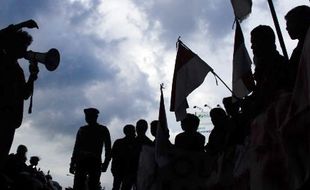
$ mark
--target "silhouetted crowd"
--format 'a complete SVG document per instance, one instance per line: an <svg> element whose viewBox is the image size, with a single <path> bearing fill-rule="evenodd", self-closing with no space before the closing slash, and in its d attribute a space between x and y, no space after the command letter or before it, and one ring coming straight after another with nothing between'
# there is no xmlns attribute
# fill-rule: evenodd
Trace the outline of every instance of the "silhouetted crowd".
<svg viewBox="0 0 310 190"><path fill-rule="evenodd" d="M306 6L298 6L287 13L285 17L287 25L287 30L292 40L298 39L298 44L288 61L277 51L275 34L271 27L264 25L257 26L251 32L251 47L254 55L253 60L255 67L252 77L255 83L250 90L250 94L244 98L228 97L223 99L224 108L218 107L211 109L210 116L214 128L211 132L207 143L204 135L198 132L200 120L195 114L188 114L181 122L182 133L176 135L174 144L168 141L165 145L166 152L159 159L157 142L165 140L158 136L159 127L163 126L160 120L155 120L150 123L151 134L156 138L153 142L146 135L148 125L147 121L143 119L138 120L135 125L127 124L123 127L124 137L116 140L112 145L109 128L97 122L99 111L95 108L84 109L86 125L80 127L77 133L69 170L74 176L73 190L94 190L101 189L100 180L101 172L106 172L111 160L111 171L114 177L112 190L154 190L158 189L173 190L176 185L181 185L179 189L238 190L260 190L265 189L280 190L303 190L310 189L309 178L310 174L308 123L306 117L307 110L300 115L295 116L283 126L288 109L288 104L300 86L305 85L298 82L310 82L298 79L301 68L299 66L305 43L310 22L310 8ZM36 64L30 64L29 73L29 78L26 82L22 68L18 64L17 60L26 56L28 46L32 41L32 37L21 28L39 28L33 19L25 22L0 30L0 80L1 90L0 118L1 122L0 141L0 189L25 190L53 190L62 189L60 185L52 179L51 174L44 174L37 166L40 159L36 156L30 157L30 165L26 164L27 159L26 155L27 147L23 145L19 146L15 154L8 154L11 147L15 131L22 123L23 113L23 102L33 94L33 83L37 79L38 69ZM102 152L104 146L106 154L102 162ZM293 110L299 105L293 105Z"/></svg>
<svg viewBox="0 0 310 190"><path fill-rule="evenodd" d="M46 175L38 166L40 159L38 156L34 156L30 157L29 164L27 164L27 154L28 148L24 145L19 145L17 148L16 153L10 153L3 169L0 177L1 182L0 183L0 189L7 190L20 190L24 189L35 190L61 190L62 188L59 183L53 180L49 170Z"/></svg>

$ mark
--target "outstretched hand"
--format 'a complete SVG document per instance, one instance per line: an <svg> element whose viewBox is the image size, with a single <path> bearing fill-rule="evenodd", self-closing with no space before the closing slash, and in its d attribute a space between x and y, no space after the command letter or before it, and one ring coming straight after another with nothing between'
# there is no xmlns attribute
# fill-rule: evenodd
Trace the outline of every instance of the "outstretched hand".
<svg viewBox="0 0 310 190"><path fill-rule="evenodd" d="M22 24L22 27L32 28L36 28L39 29L38 25L37 24L34 20L31 19L26 21L20 24Z"/></svg>

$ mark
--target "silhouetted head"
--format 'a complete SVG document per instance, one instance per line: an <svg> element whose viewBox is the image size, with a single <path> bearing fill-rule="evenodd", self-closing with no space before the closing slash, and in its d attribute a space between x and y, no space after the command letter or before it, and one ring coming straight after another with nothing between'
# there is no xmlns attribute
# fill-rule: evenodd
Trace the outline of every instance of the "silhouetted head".
<svg viewBox="0 0 310 190"><path fill-rule="evenodd" d="M26 154L28 150L26 146L21 144L21 146L20 144L17 148L16 154L22 155L26 155Z"/></svg>
<svg viewBox="0 0 310 190"><path fill-rule="evenodd" d="M85 120L88 124L92 125L90 124L96 124L97 122L97 120L99 112L96 108L86 108L88 109L84 109L85 116Z"/></svg>
<svg viewBox="0 0 310 190"><path fill-rule="evenodd" d="M29 161L31 165L37 166L39 161L40 161L40 158L37 156L33 156L29 158L31 159Z"/></svg>
<svg viewBox="0 0 310 190"><path fill-rule="evenodd" d="M150 123L150 127L152 136L156 137L157 129L159 122L158 120L154 120Z"/></svg>
<svg viewBox="0 0 310 190"><path fill-rule="evenodd" d="M9 56L15 59L23 58L26 54L28 46L32 43L32 38L26 31L18 30L19 31L12 32L7 36L3 43L4 43L4 49Z"/></svg>
<svg viewBox="0 0 310 190"><path fill-rule="evenodd" d="M45 178L48 180L52 180L52 176L50 174L46 174L48 175L45 175ZM67 189L67 188L66 187L66 189Z"/></svg>
<svg viewBox="0 0 310 190"><path fill-rule="evenodd" d="M135 137L136 136L135 133L135 129L134 125L128 124L124 126L123 131L125 135L125 136L130 137Z"/></svg>
<svg viewBox="0 0 310 190"><path fill-rule="evenodd" d="M310 7L309 7L305 5L301 5L303 6L298 6L292 9L287 13L285 17L286 21L286 28L292 40L293 39L300 39L304 38L309 27L310 23Z"/></svg>
<svg viewBox="0 0 310 190"><path fill-rule="evenodd" d="M236 115L239 111L239 103L238 101L234 102L233 103L233 99L230 95L230 97L226 97L222 99L224 100L222 101L224 106L227 113L228 114L231 116L232 116Z"/></svg>
<svg viewBox="0 0 310 190"><path fill-rule="evenodd" d="M254 55L259 57L262 56L263 56L276 49L275 40L275 35L273 30L270 26L264 25L260 25L256 27L251 31L251 47Z"/></svg>
<svg viewBox="0 0 310 190"><path fill-rule="evenodd" d="M185 118L181 121L181 128L186 132L190 132L197 131L199 126L200 120L196 115L188 113Z"/></svg>
<svg viewBox="0 0 310 190"><path fill-rule="evenodd" d="M17 148L16 155L18 159L24 162L28 161L27 160L27 158L26 154L28 150L26 146L21 144L21 146L20 144Z"/></svg>
<svg viewBox="0 0 310 190"><path fill-rule="evenodd" d="M137 121L136 126L136 131L138 136L145 135L146 131L147 131L148 125L147 121L143 119L141 119Z"/></svg>
<svg viewBox="0 0 310 190"><path fill-rule="evenodd" d="M221 125L223 121L225 121L227 118L226 112L224 111L225 110L219 107L217 107L212 109L211 109L210 113L210 117L212 122L214 126Z"/></svg>

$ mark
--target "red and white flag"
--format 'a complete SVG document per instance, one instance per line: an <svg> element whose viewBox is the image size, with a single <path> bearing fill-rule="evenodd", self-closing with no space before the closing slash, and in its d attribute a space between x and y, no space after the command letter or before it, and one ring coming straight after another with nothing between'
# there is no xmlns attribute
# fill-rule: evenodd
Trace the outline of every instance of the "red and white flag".
<svg viewBox="0 0 310 190"><path fill-rule="evenodd" d="M188 108L187 96L199 86L202 84L208 72L213 71L211 67L201 59L198 55L194 53L179 40L178 43L178 48L175 65L173 80L171 95L170 111L174 111L176 116L176 121L180 121L185 118L186 114L186 108Z"/></svg>
<svg viewBox="0 0 310 190"><path fill-rule="evenodd" d="M232 86L235 97L236 95L238 98L242 98L250 93L253 89L255 85L254 80L252 73L251 66L252 62L247 50L244 41L244 37L239 23L236 19L235 43L234 45L233 64L233 81Z"/></svg>
<svg viewBox="0 0 310 190"><path fill-rule="evenodd" d="M240 19L240 22L246 18L251 12L252 6L252 0L231 0L231 1L233 8L235 16L239 21Z"/></svg>

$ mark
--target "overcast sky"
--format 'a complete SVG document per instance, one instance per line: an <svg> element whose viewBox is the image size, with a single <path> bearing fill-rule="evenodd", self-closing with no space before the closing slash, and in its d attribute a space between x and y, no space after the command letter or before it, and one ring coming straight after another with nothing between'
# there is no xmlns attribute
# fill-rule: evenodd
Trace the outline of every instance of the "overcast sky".
<svg viewBox="0 0 310 190"><path fill-rule="evenodd" d="M40 65L39 79L36 81L32 114L25 113L23 124L17 131L11 152L15 152L16 148L19 144L25 144L29 148L28 157L38 155L42 159L39 164L43 171L51 170L54 179L60 182L63 187L72 186L72 176L67 176L76 133L79 127L85 124L83 109L89 107L97 107L100 111L99 120L101 124L107 125L110 130L112 140L123 137L122 130L123 126L129 123L134 124L138 119L143 118L150 122L158 117L159 99L159 83L164 83L166 87L164 91L169 126L172 142L176 133L180 132L179 124L175 120L174 114L169 112L170 95L176 50L176 41L180 35L183 42L209 64L220 77L231 87L232 69L232 61L234 33L233 24L234 18L232 8L229 0L75 0L33 0L29 1L9 0L2 0L0 8L0 27L3 28L10 24L32 19L38 23L40 29L26 30L32 35L34 40L29 49L40 52L45 52L51 48L57 48L61 53L61 62L59 68L53 72L46 71L43 65ZM230 92L220 83L217 87L214 77L210 73L204 82L188 99L190 106L189 112L198 112L192 106L198 106L209 112L205 104L214 107L221 102L223 97L229 96ZM253 0L252 14L241 25L249 53L252 57L249 41L249 33L257 25L262 24L274 27L268 5L267 0ZM293 7L304 4L309 5L309 0L273 0L289 55L297 42L290 40L285 29L284 15ZM102 175L101 183L110 189L112 180L110 172ZM20 60L20 64L25 68L25 73L28 77L28 63L24 60ZM25 111L27 111L29 100L25 104Z"/></svg>

